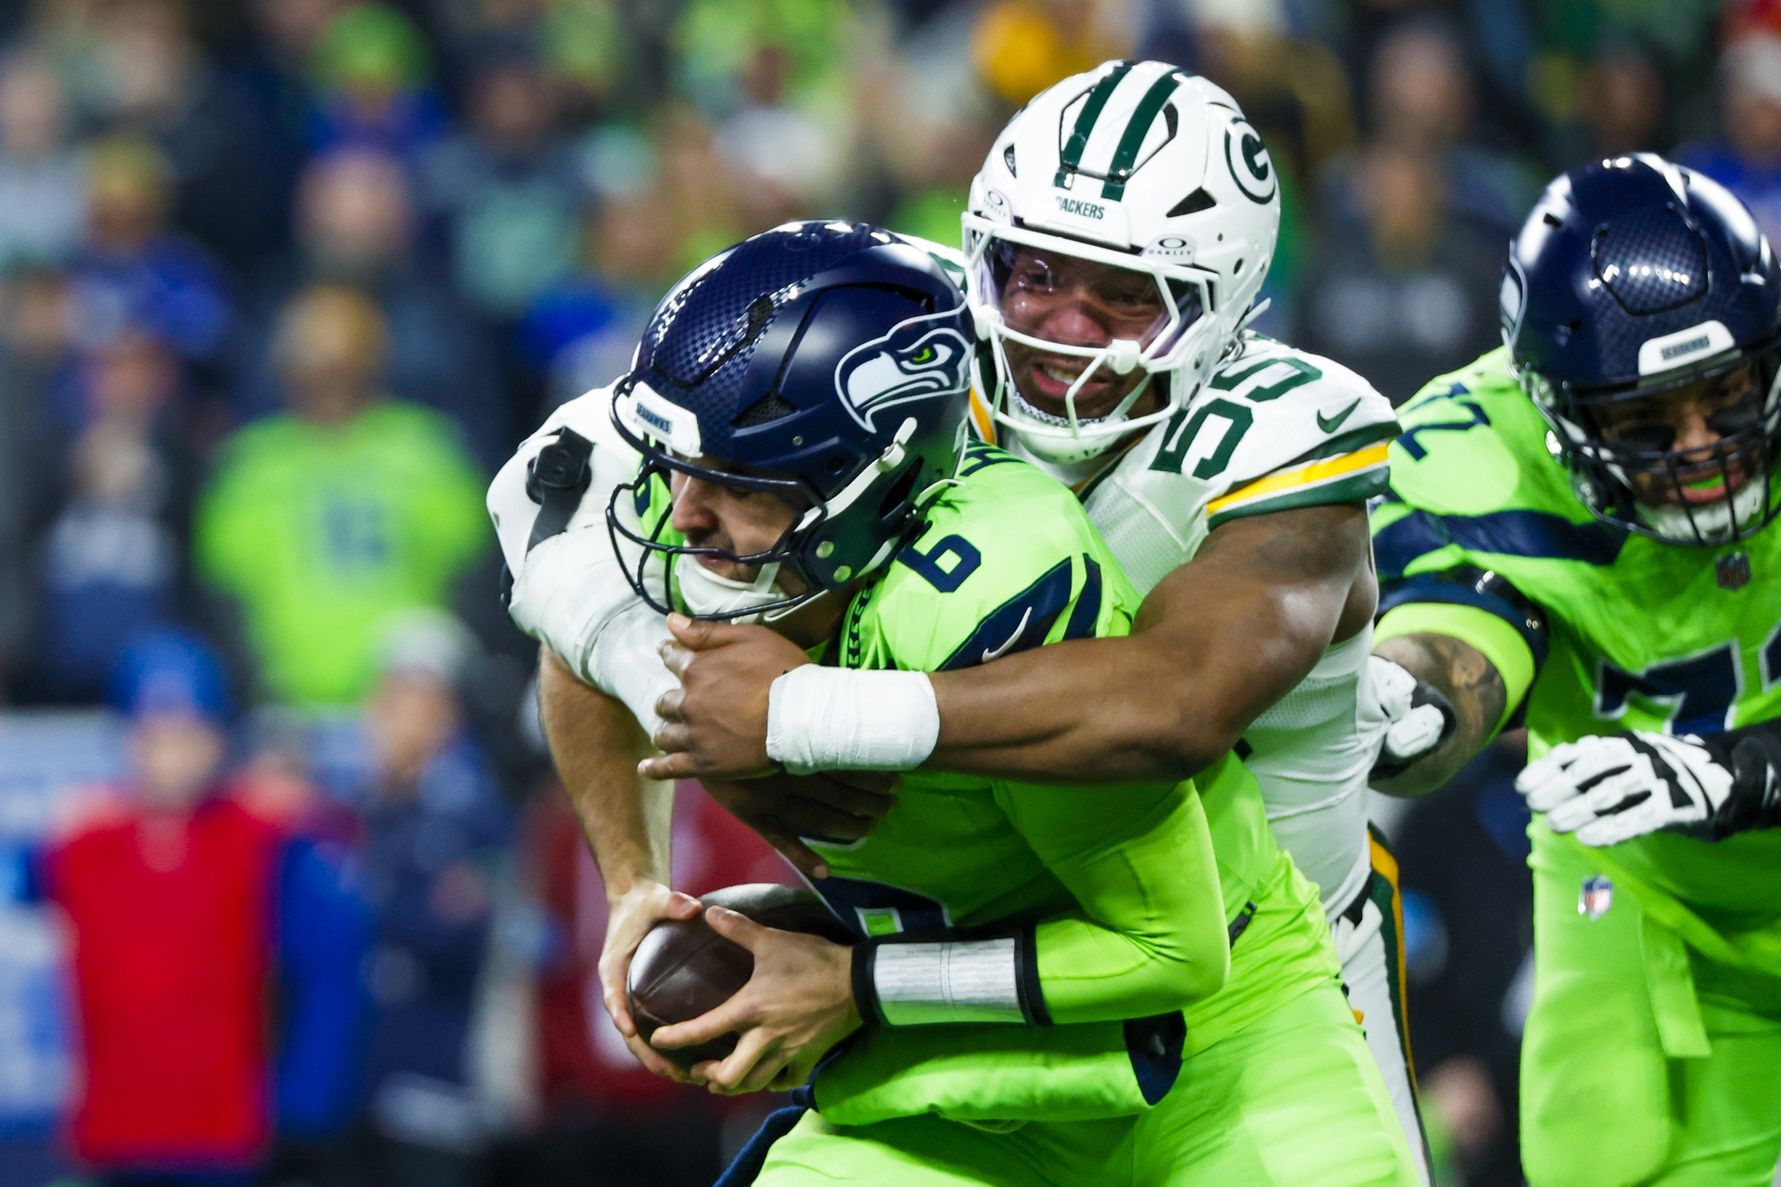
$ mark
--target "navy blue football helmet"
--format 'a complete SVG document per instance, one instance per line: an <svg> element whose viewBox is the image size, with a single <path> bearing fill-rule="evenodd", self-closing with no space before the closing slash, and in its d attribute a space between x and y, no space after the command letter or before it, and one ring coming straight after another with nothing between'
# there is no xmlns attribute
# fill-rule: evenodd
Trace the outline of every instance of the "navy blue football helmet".
<svg viewBox="0 0 1781 1187"><path fill-rule="evenodd" d="M1781 353L1781 276L1772 250L1746 207L1713 180L1647 153L1595 162L1562 175L1546 188L1512 245L1501 293L1503 331L1517 375L1552 427L1556 451L1568 467L1578 496L1597 518L1673 544L1714 545L1748 537L1775 518L1773 471L1781 456L1781 392L1776 365ZM1649 411L1668 398L1706 400L1705 392L1720 392L1703 419L1718 439L1713 445L1680 448L1674 427Z"/></svg>
<svg viewBox="0 0 1781 1187"><path fill-rule="evenodd" d="M616 390L613 416L618 432L645 457L638 479L615 492L606 514L611 532L634 588L658 610L674 606L706 619L775 618L825 592L839 591L886 563L920 528L923 509L956 472L962 453L971 370L972 328L962 293L930 254L879 227L853 222L790 223L747 239L706 262L674 287L651 316L630 372ZM671 470L730 488L778 495L799 513L772 548L747 555L674 541L659 495ZM759 569L760 577L748 583L719 579L697 564L665 563L696 553ZM640 521L621 512L650 505Z"/></svg>

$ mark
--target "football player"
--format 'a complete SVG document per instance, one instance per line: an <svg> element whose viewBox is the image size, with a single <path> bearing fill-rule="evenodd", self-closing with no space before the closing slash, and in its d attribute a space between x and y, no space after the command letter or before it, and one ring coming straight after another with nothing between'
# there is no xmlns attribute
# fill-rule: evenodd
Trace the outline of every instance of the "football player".
<svg viewBox="0 0 1781 1187"><path fill-rule="evenodd" d="M1249 330L1279 229L1279 178L1262 141L1226 92L1160 62L1111 62L1041 93L1003 130L973 184L964 223L968 278L985 394L972 408L977 432L1069 483L1146 600L1131 637L1034 653L885 690L886 676L811 666L772 634L704 625L681 629L684 693L666 702L672 721L655 738L670 755L648 766L656 777L742 775L781 765L798 770L915 768L1085 782L1191 776L1235 746L1261 783L1273 832L1318 886L1342 956L1344 982L1414 1145L1421 1148L1403 1009L1395 864L1367 829L1367 780L1385 723L1379 698L1395 698L1394 738L1411 749L1443 728L1440 706L1419 701L1414 679L1377 660L1393 680L1376 684L1368 672L1375 593L1364 504L1384 488L1387 443L1397 430L1390 404L1353 371Z"/></svg>
<svg viewBox="0 0 1781 1187"><path fill-rule="evenodd" d="M1772 523L1781 500L1774 478L1781 438L1781 269L1748 211L1715 181L1647 154L1590 163L1548 186L1512 245L1501 297L1505 347L1429 384L1403 411L1404 433L1392 448L1390 493L1374 520L1385 611L1377 631L1380 652L1446 693L1457 718L1455 733L1383 786L1407 795L1438 788L1505 723L1525 721L1533 760L1517 782L1537 814L1530 827L1535 898L1535 985L1523 1046L1520 1138L1526 1173L1535 1186L1610 1187L1636 1183L1770 1184L1781 1146L1781 970L1781 848L1766 731L1725 733L1781 716L1781 535Z"/></svg>
<svg viewBox="0 0 1781 1187"><path fill-rule="evenodd" d="M970 774L910 773L880 826L853 845L809 841L829 867L815 887L861 938L850 946L761 927L714 909L711 925L754 951L751 982L711 1014L655 1032L657 1046L681 1046L737 1031L735 1053L692 1070L722 1092L800 1084L824 1057L806 1098L817 1107L764 1151L758 1182L1411 1184L1416 1176L1385 1090L1337 984L1337 965L1315 892L1268 834L1254 778L1228 753L1191 782L1134 779L1093 791ZM656 309L629 374L602 397L611 421L588 439L564 422L546 428L533 473L539 496L522 534L502 523L512 562L567 528L546 488L592 494L596 472L626 475L601 494L613 558L640 600L658 611L753 619L839 670L882 672L893 686L1002 654L1129 629L1138 598L1072 494L1036 469L989 445L963 446L972 348L964 298L927 254L871 226L796 223L748 240L691 274ZM583 784L586 824L611 898L665 883L665 832L632 772ZM614 775L629 756L617 701L589 704L580 685L569 694L598 724L564 737L546 715L561 760ZM551 660L544 696L571 674Z"/></svg>

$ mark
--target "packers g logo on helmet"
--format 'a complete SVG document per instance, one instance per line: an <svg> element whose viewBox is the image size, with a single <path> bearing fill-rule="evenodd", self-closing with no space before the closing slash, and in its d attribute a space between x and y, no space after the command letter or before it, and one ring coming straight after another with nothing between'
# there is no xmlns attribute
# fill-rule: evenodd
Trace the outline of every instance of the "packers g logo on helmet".
<svg viewBox="0 0 1781 1187"><path fill-rule="evenodd" d="M1234 115L1226 131L1226 159L1237 187L1246 197L1259 204L1264 204L1272 200L1278 188L1278 180L1265 145L1257 130L1242 115Z"/></svg>

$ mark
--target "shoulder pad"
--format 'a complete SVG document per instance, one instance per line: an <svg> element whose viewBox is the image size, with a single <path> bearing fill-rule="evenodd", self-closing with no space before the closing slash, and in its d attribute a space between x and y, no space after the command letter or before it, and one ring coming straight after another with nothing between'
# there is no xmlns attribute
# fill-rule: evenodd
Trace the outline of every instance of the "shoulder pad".
<svg viewBox="0 0 1781 1187"><path fill-rule="evenodd" d="M1192 403L1163 426L1161 440L1146 468L1193 478L1212 526L1228 518L1320 503L1365 500L1383 489L1387 443L1398 431L1391 404L1357 374L1336 362L1251 335L1240 353L1222 365Z"/></svg>
<svg viewBox="0 0 1781 1187"><path fill-rule="evenodd" d="M844 628L843 663L933 671L969 666L1052 641L1108 633L1116 620L1124 630L1137 601L1071 492L1037 469L998 450L984 449L974 470L968 461L958 483L933 506L922 535L900 552L876 589L859 599Z"/></svg>
<svg viewBox="0 0 1781 1187"><path fill-rule="evenodd" d="M1507 371L1506 353L1496 350L1469 367L1432 380L1399 410L1403 430L1390 451L1392 490L1397 497L1425 510L1479 515L1515 505L1566 514L1583 512L1571 494L1567 472L1546 448L1547 424Z"/></svg>
<svg viewBox="0 0 1781 1187"><path fill-rule="evenodd" d="M1214 375L1205 394L1249 411L1254 427L1237 442L1228 472L1232 486L1312 461L1383 444L1397 434L1397 421L1389 401L1356 372L1330 359L1291 348L1269 339L1253 336L1244 351Z"/></svg>

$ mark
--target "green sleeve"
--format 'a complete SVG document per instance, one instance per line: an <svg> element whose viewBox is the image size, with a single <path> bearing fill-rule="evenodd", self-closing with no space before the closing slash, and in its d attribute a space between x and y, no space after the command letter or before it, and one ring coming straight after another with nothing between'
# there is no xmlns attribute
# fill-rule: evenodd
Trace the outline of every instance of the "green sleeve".
<svg viewBox="0 0 1781 1187"><path fill-rule="evenodd" d="M453 438L445 437L439 443L436 498L427 500L428 520L425 526L433 543L432 554L440 558L441 569L451 573L460 572L475 560L488 544L483 507L484 478Z"/></svg>
<svg viewBox="0 0 1781 1187"><path fill-rule="evenodd" d="M929 513L926 532L901 552L871 596L858 601L843 634L843 666L939 671L970 667L1007 654L1062 640L1128 633L1139 599L1071 492L1040 471L988 446L971 446L961 472L963 480Z"/></svg>
<svg viewBox="0 0 1781 1187"><path fill-rule="evenodd" d="M1207 818L1192 784L1134 784L1085 789L992 781L996 805L1021 843L1070 897L1060 913L1045 912L1035 932L1035 966L1048 1016L1057 1023L1146 1017L1172 1011L1219 989L1229 967L1224 907ZM929 515L927 531L904 553L843 634L843 663L931 671L957 669L1062 639L1125 634L1138 599L1071 492L1047 476L997 450L976 446L961 469L961 480Z"/></svg>
<svg viewBox="0 0 1781 1187"><path fill-rule="evenodd" d="M1487 354L1468 367L1433 380L1399 411L1404 431L1390 449L1390 489L1370 517L1381 592L1375 642L1421 632L1456 637L1481 652L1503 677L1508 693L1499 730L1520 706L1550 646L1549 614L1542 608L1553 582L1593 563L1600 530L1571 498L1565 472L1546 457L1544 423L1510 373L1502 350Z"/></svg>
<svg viewBox="0 0 1781 1187"><path fill-rule="evenodd" d="M1134 785L1101 788L1086 796L1079 787L999 786L996 797L1013 825L1075 899L1079 910L1046 919L1037 926L1034 945L1041 991L1050 1019L1062 1023L1143 1017L1173 1011L1219 990L1228 972L1229 952L1220 883L1209 830L1199 797L1189 783L1166 787Z"/></svg>

